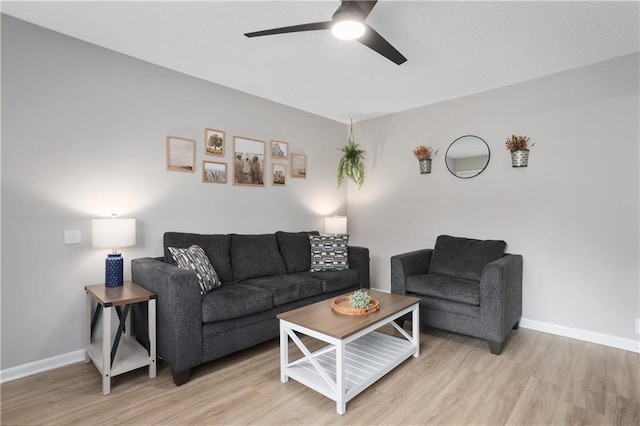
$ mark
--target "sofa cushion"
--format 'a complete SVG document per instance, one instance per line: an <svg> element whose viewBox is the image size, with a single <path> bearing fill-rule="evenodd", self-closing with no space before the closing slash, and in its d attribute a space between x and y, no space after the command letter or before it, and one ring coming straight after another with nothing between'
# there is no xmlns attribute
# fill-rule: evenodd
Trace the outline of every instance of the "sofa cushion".
<svg viewBox="0 0 640 426"><path fill-rule="evenodd" d="M243 281L242 284L253 286L269 291L273 297L273 302L275 306L281 305L305 298L322 294L322 286L320 280L313 278L286 274L288 275L281 275L266 277L255 278Z"/></svg>
<svg viewBox="0 0 640 426"><path fill-rule="evenodd" d="M326 271L337 271L344 270L349 268L348 259L348 235L338 236L327 236L309 235L311 251L311 272Z"/></svg>
<svg viewBox="0 0 640 426"><path fill-rule="evenodd" d="M320 280L322 284L322 292L327 293L344 289L359 285L360 283L359 271L352 269L348 269L340 271L305 272L296 274L294 275L314 278Z"/></svg>
<svg viewBox="0 0 640 426"><path fill-rule="evenodd" d="M480 298L479 281L434 274L425 274L421 275L411 275L406 277L406 291L423 296L433 297L460 303L478 306L480 305Z"/></svg>
<svg viewBox="0 0 640 426"><path fill-rule="evenodd" d="M231 262L233 269L233 276L235 281L241 281L252 278L286 274L287 270L283 259L280 253L277 240L275 234L265 234L261 235L231 235Z"/></svg>
<svg viewBox="0 0 640 426"><path fill-rule="evenodd" d="M165 263L176 264L167 247L187 248L194 244L202 247L215 271L222 282L233 281L230 253L230 245L231 237L228 235L209 235L174 232L165 232L164 238Z"/></svg>
<svg viewBox="0 0 640 426"><path fill-rule="evenodd" d="M269 310L274 307L272 294L270 291L257 287L235 282L231 282L207 294L202 297L202 313L203 323L208 323L227 320L237 318Z"/></svg>
<svg viewBox="0 0 640 426"><path fill-rule="evenodd" d="M445 275L455 277L475 280L480 281L485 265L501 258L504 254L506 242L501 240L481 240L453 237L445 235L441 235L437 239L431 258L428 271L430 273Z"/></svg>
<svg viewBox="0 0 640 426"><path fill-rule="evenodd" d="M288 273L292 273L309 271L311 266L309 235L319 235L318 231L306 232L289 232L277 231L276 236L280 251L285 263Z"/></svg>
<svg viewBox="0 0 640 426"><path fill-rule="evenodd" d="M201 295L206 294L212 290L221 286L221 283L214 269L210 263L208 258L202 248L196 245L192 245L189 249L169 247L168 249L171 253L173 258L176 262L178 267L190 270L194 272L199 282Z"/></svg>

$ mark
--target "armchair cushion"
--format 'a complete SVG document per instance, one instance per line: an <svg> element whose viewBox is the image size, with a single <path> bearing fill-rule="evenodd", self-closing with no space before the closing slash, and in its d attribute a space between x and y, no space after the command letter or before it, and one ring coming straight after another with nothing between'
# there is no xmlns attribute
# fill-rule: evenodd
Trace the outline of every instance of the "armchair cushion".
<svg viewBox="0 0 640 426"><path fill-rule="evenodd" d="M406 277L406 290L417 295L432 297L476 306L480 306L480 285L479 281L465 279L435 274L425 274L421 275L413 275Z"/></svg>
<svg viewBox="0 0 640 426"><path fill-rule="evenodd" d="M471 239L442 235L437 238L429 266L429 274L437 274L466 279L480 281L485 265L499 259L504 255L504 251L506 247L506 242L501 240L481 240Z"/></svg>

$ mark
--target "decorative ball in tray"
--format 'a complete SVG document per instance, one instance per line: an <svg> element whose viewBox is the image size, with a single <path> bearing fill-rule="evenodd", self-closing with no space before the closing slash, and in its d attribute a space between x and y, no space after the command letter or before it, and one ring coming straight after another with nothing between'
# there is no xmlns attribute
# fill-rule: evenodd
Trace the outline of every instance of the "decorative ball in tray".
<svg viewBox="0 0 640 426"><path fill-rule="evenodd" d="M366 315L378 311L380 307L379 302L376 300L371 298L367 292L361 290L357 290L349 296L340 297L333 300L331 306L333 311L343 314L350 315Z"/></svg>

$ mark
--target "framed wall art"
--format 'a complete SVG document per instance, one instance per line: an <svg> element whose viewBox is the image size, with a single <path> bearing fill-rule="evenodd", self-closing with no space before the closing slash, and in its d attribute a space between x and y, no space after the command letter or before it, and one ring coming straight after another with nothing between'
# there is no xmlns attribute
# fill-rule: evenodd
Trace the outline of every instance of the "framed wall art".
<svg viewBox="0 0 640 426"><path fill-rule="evenodd" d="M244 137L234 136L233 172L234 174L233 181L233 185L264 186L265 178L265 147L266 143L263 141Z"/></svg>
<svg viewBox="0 0 640 426"><path fill-rule="evenodd" d="M270 145L271 159L288 159L288 151L289 147L287 142L271 140Z"/></svg>
<svg viewBox="0 0 640 426"><path fill-rule="evenodd" d="M299 154L291 153L291 177L296 178L307 178L307 156L303 154Z"/></svg>
<svg viewBox="0 0 640 426"><path fill-rule="evenodd" d="M167 136L166 141L166 164L167 170L195 173L195 140L171 136Z"/></svg>
<svg viewBox="0 0 640 426"><path fill-rule="evenodd" d="M223 157L225 154L225 132L223 131L209 128L205 128L205 153L211 155Z"/></svg>
<svg viewBox="0 0 640 426"><path fill-rule="evenodd" d="M207 161L203 161L202 181L206 183L223 183L223 184L227 182L227 165L226 163Z"/></svg>
<svg viewBox="0 0 640 426"><path fill-rule="evenodd" d="M285 186L286 182L287 166L283 164L276 163L272 163L272 167L271 180L273 186Z"/></svg>

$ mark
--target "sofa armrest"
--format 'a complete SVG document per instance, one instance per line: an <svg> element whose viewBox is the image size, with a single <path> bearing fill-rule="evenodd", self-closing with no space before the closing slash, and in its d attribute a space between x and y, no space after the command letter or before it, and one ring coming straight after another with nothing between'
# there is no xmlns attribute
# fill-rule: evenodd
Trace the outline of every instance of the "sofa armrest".
<svg viewBox="0 0 640 426"><path fill-rule="evenodd" d="M521 255L513 254L507 254L501 258L486 265L480 283L480 314L484 338L498 342L502 342L514 325L520 320L522 313L522 283L523 259Z"/></svg>
<svg viewBox="0 0 640 426"><path fill-rule="evenodd" d="M348 250L349 268L357 270L359 272L360 282L360 288L370 288L370 264L369 249L367 248L356 246L348 246Z"/></svg>
<svg viewBox="0 0 640 426"><path fill-rule="evenodd" d="M164 262L157 258L140 258L131 261L132 281L157 295L156 317L157 353L171 366L172 370L177 372L186 370L202 363L202 314L200 289L196 276L193 272Z"/></svg>
<svg viewBox="0 0 640 426"><path fill-rule="evenodd" d="M397 255L391 257L391 293L396 294L406 294L406 276L427 274L433 249L423 249Z"/></svg>

